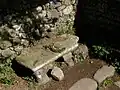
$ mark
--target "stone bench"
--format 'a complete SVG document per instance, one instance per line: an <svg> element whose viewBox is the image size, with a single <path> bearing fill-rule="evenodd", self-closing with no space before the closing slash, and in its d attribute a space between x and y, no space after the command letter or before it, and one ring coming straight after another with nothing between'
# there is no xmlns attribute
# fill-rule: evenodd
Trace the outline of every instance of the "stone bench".
<svg viewBox="0 0 120 90"><path fill-rule="evenodd" d="M77 36L66 34L62 35L61 35L51 38L47 38L42 40L35 46L28 48L24 49L22 53L18 56L16 57L16 61L20 64L30 69L34 72L36 72L41 68L50 63L53 62L59 58L62 57L72 51L78 47L78 42L79 38Z"/></svg>

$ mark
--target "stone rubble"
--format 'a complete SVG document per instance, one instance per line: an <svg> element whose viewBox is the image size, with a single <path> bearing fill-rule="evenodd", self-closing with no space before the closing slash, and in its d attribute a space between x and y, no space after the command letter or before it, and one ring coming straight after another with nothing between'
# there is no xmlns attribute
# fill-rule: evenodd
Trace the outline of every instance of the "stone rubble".
<svg viewBox="0 0 120 90"><path fill-rule="evenodd" d="M29 11L22 12L25 14L20 16L16 16L19 15L14 13L4 16L3 21L7 23L3 23L1 27L0 25L0 44L1 54L3 50L13 47L14 54L18 54L19 52L19 50L15 50L17 47L18 45L18 49L20 46L22 50L23 49L30 46L32 44L36 43L35 39L36 40L39 40L44 37L51 37L53 34L54 33L55 35L61 32L64 33L64 32L60 31L64 29L65 33L66 32L71 28L71 31L74 23L73 16L74 18L76 10L73 10L73 7L76 6L77 2L76 4L75 0L62 0L58 1L50 1L42 5L43 4L38 4L38 5L31 8L29 6L25 5L28 9L28 7L30 8ZM6 55L5 55L1 55L0 58L4 58L4 56L6 57ZM10 50L9 52L11 52Z"/></svg>
<svg viewBox="0 0 120 90"><path fill-rule="evenodd" d="M73 9L73 6L71 5L69 6L68 6L63 10L63 14L67 15L71 13Z"/></svg>
<svg viewBox="0 0 120 90"><path fill-rule="evenodd" d="M1 53L4 58L6 58L12 56L15 52L10 50L9 48L7 49L2 51L2 53Z"/></svg>
<svg viewBox="0 0 120 90"><path fill-rule="evenodd" d="M0 41L0 49L4 49L3 50L8 48L12 46L12 43L9 41Z"/></svg>

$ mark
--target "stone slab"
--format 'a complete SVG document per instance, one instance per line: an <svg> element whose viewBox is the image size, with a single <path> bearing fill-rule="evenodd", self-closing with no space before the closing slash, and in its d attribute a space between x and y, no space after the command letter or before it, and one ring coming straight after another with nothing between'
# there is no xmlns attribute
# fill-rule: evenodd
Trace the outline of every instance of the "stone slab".
<svg viewBox="0 0 120 90"><path fill-rule="evenodd" d="M99 84L103 82L106 78L111 77L113 76L115 72L115 68L112 66L105 65L97 71L94 76L94 78Z"/></svg>
<svg viewBox="0 0 120 90"><path fill-rule="evenodd" d="M62 35L50 38L46 38L42 40L35 46L28 48L24 49L22 53L18 56L16 57L16 61L20 64L21 64L30 69L34 71L36 71L41 68L50 63L56 60L64 55L69 52L77 48L78 47L78 43L77 43L79 39L77 36L67 34L63 34L65 35Z"/></svg>
<svg viewBox="0 0 120 90"><path fill-rule="evenodd" d="M74 84L73 85L69 90L97 90L97 82L92 79L88 78L84 78L78 81Z"/></svg>

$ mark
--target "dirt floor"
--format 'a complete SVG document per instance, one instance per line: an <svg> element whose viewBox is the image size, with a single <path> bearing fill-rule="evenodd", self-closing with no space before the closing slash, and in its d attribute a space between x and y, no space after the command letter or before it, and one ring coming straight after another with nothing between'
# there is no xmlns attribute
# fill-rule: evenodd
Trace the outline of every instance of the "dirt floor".
<svg viewBox="0 0 120 90"><path fill-rule="evenodd" d="M104 61L95 59L88 59L90 60L85 60L84 62L76 64L74 67L64 67L63 70L65 74L65 76L64 80L57 82L59 81L51 80L52 81L43 86L34 86L34 87L33 89L33 85L28 86L30 85L25 81L20 78L18 78L18 82L14 85L10 87L2 88L2 86L0 90L67 90L76 82L82 78L89 77L89 78L93 78L93 76L97 70L105 64L107 64ZM112 84L113 85L111 85L104 87L99 88L99 90L120 90L118 87ZM111 78L114 81L120 80L120 76L117 74L115 74L115 76Z"/></svg>

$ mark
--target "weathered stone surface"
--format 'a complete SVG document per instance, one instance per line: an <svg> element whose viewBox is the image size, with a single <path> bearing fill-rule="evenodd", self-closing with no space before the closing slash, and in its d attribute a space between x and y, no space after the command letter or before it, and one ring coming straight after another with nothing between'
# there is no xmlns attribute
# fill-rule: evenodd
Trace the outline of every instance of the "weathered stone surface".
<svg viewBox="0 0 120 90"><path fill-rule="evenodd" d="M39 16L42 18L46 16L47 13L44 9L40 14L39 12Z"/></svg>
<svg viewBox="0 0 120 90"><path fill-rule="evenodd" d="M77 43L79 39L77 36L65 34L63 35L59 35L61 36L54 37L47 39L40 40L42 41L38 43L39 44L33 47L27 48L24 50L23 51L17 58L16 56L16 61L21 64L33 70L34 71L35 71L50 63L51 62L52 62L63 56L65 54L77 48L78 47L78 43Z"/></svg>
<svg viewBox="0 0 120 90"><path fill-rule="evenodd" d="M16 31L20 30L21 26L22 25L14 25L12 26Z"/></svg>
<svg viewBox="0 0 120 90"><path fill-rule="evenodd" d="M42 8L43 7L39 6L36 8L37 12L41 12L42 10Z"/></svg>
<svg viewBox="0 0 120 90"><path fill-rule="evenodd" d="M11 46L12 46L11 42L9 41L0 41L0 48L2 49L6 49L10 47Z"/></svg>
<svg viewBox="0 0 120 90"><path fill-rule="evenodd" d="M18 44L19 43L20 45L21 41L19 38L11 38L11 40L13 43L17 43Z"/></svg>
<svg viewBox="0 0 120 90"><path fill-rule="evenodd" d="M23 47L21 46L15 46L14 49L15 53L16 51L18 55L23 49Z"/></svg>
<svg viewBox="0 0 120 90"><path fill-rule="evenodd" d="M68 6L64 9L63 10L63 14L67 15L71 13L73 10L73 6L71 5L69 6Z"/></svg>
<svg viewBox="0 0 120 90"><path fill-rule="evenodd" d="M47 18L51 19L52 15L50 11L47 11L47 16L46 14Z"/></svg>
<svg viewBox="0 0 120 90"><path fill-rule="evenodd" d="M29 41L25 40L27 39L22 39L21 42L22 45L27 46L29 45Z"/></svg>
<svg viewBox="0 0 120 90"><path fill-rule="evenodd" d="M66 5L70 5L71 4L71 0L64 0L64 4Z"/></svg>
<svg viewBox="0 0 120 90"><path fill-rule="evenodd" d="M113 76L115 72L115 68L112 66L105 65L97 71L94 76L94 78L99 84L104 80L109 77Z"/></svg>
<svg viewBox="0 0 120 90"><path fill-rule="evenodd" d="M57 9L59 12L63 10L63 9L67 6L63 5L57 8Z"/></svg>
<svg viewBox="0 0 120 90"><path fill-rule="evenodd" d="M55 6L56 9L58 7L61 6L61 2L57 2L54 6Z"/></svg>
<svg viewBox="0 0 120 90"><path fill-rule="evenodd" d="M69 23L73 23L75 21L71 18L75 15L73 12L77 12L75 10L71 12L71 10L72 9L67 7L74 6L74 7L77 6L72 4L73 0L51 0L40 2L38 0L34 2L33 2L32 6L24 3L22 6L20 4L20 8L24 8L24 4L26 8L29 8L29 10L25 10L24 14L23 14L19 16L20 13L18 12L17 14L13 13L8 14L7 12L4 17L0 16L0 25L1 23L0 30L0 40L4 40L12 43L12 45L8 44L5 45L1 44L0 45L1 45L0 49L3 50L16 46L20 46L24 49L26 47L28 47L35 42L37 42L33 40L35 40L42 39L39 37L51 38L51 37L54 32L54 36L55 35L59 33L57 30L58 30L58 27L64 27L66 28L60 29L61 31L59 32L64 32L61 30L65 29L66 30L72 27L72 25L64 26ZM17 54L18 56L19 48L14 48L16 56ZM68 13L65 15L64 16L63 12L65 8L67 9L65 13ZM63 21L60 20L60 18L63 18ZM16 2L13 3L16 5L17 5ZM52 24L52 27L49 25ZM13 50L11 49L10 49L11 51ZM16 9L19 11L17 8ZM4 14L4 9L3 12ZM5 56L0 56L3 57ZM70 10L68 10L69 8ZM67 18L64 18L65 17ZM71 34L71 31L70 32Z"/></svg>
<svg viewBox="0 0 120 90"><path fill-rule="evenodd" d="M60 81L64 79L64 75L63 71L59 68L58 67L54 67L51 72L51 74L53 77L55 79Z"/></svg>
<svg viewBox="0 0 120 90"><path fill-rule="evenodd" d="M88 78L84 78L78 81L74 84L73 85L69 90L97 90L97 82L92 79Z"/></svg>
<svg viewBox="0 0 120 90"><path fill-rule="evenodd" d="M6 58L14 54L13 50L12 52L9 48L7 49L2 51L2 56Z"/></svg>
<svg viewBox="0 0 120 90"><path fill-rule="evenodd" d="M44 67L34 72L34 74L36 77L36 79L39 84L40 85L45 84L51 80L52 79L48 77L47 74L48 70L52 68L53 65L51 64L49 64Z"/></svg>
<svg viewBox="0 0 120 90"><path fill-rule="evenodd" d="M59 18L59 12L55 9L54 9L50 11L51 13L51 18Z"/></svg>
<svg viewBox="0 0 120 90"><path fill-rule="evenodd" d="M90 56L89 55L88 49L86 45L80 44L76 50L74 50L73 54L76 60L75 60L77 63L77 58L78 60L81 55L81 58L85 59Z"/></svg>
<svg viewBox="0 0 120 90"><path fill-rule="evenodd" d="M115 82L114 84L120 88L120 81Z"/></svg>
<svg viewBox="0 0 120 90"><path fill-rule="evenodd" d="M73 0L71 1L73 5L74 4L76 3L76 0Z"/></svg>
<svg viewBox="0 0 120 90"><path fill-rule="evenodd" d="M37 81L39 84L40 85L41 85L45 84L51 80L47 75L48 74L38 74L40 75L36 75Z"/></svg>
<svg viewBox="0 0 120 90"><path fill-rule="evenodd" d="M71 52L68 53L63 56L63 58L65 62L68 66L74 66L74 61L72 60L72 56L73 57Z"/></svg>

